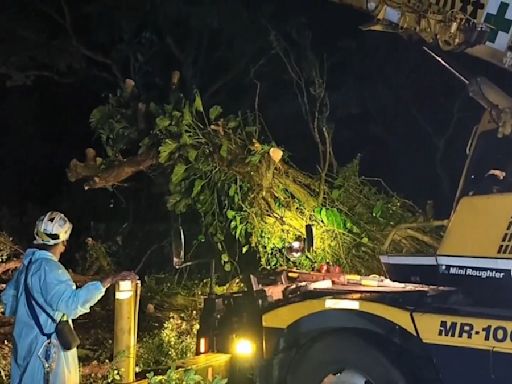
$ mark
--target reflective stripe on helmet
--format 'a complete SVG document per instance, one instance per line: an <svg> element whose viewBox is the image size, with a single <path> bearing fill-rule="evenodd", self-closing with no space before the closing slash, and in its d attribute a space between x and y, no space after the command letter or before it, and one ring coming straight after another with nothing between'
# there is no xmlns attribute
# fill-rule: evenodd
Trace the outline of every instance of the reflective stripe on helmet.
<svg viewBox="0 0 512 384"><path fill-rule="evenodd" d="M59 212L53 211L49 211L46 215L42 216L37 220L34 232L35 239L33 243L38 244L54 245L68 239L72 229L72 225L65 215Z"/></svg>

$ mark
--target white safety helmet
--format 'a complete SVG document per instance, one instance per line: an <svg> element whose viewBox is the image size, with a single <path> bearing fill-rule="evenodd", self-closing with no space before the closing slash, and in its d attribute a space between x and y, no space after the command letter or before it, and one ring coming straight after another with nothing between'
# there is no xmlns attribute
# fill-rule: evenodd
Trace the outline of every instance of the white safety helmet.
<svg viewBox="0 0 512 384"><path fill-rule="evenodd" d="M37 221L35 226L34 233L35 239L33 244L41 244L52 245L57 244L68 239L72 229L72 225L65 215L59 212L51 211L40 217Z"/></svg>

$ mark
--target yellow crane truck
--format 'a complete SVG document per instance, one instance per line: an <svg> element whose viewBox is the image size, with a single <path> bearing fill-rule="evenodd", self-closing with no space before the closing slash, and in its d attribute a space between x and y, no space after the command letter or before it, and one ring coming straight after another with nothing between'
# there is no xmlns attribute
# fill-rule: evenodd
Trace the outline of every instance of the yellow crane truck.
<svg viewBox="0 0 512 384"><path fill-rule="evenodd" d="M389 279L374 277L365 278L344 275L285 271L261 278L251 277L248 291L235 294L211 295L205 299L197 341L197 354L207 356L223 353L231 358L230 384L239 384L251 381L264 384L511 384L512 378L512 99L483 78L467 82L470 94L486 108L483 117L474 130L467 148L468 158L464 168L454 207L439 248L433 255L382 255L381 260ZM433 1L365 0L338 0L343 3L357 6L377 16L371 28L417 34L428 43L436 43L445 50L468 50L503 67L509 67L512 12L506 0L437 0Z"/></svg>

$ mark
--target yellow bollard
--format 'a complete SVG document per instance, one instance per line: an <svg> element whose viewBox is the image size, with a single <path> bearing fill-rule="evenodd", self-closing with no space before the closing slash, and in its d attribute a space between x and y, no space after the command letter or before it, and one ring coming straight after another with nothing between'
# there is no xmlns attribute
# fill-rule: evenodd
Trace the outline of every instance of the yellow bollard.
<svg viewBox="0 0 512 384"><path fill-rule="evenodd" d="M115 289L115 305L114 328L114 362L115 366L119 371L120 379L119 383L131 383L135 381L135 365L137 336L138 314L140 291L140 281L134 282L127 280L116 282Z"/></svg>

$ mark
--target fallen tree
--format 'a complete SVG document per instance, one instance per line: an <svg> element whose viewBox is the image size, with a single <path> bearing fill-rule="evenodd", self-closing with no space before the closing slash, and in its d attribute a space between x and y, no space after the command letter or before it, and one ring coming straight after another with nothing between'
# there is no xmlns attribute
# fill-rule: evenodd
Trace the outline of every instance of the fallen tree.
<svg viewBox="0 0 512 384"><path fill-rule="evenodd" d="M22 259L13 259L15 260L10 260L0 264L0 275L1 275L6 272L10 272L15 269L19 268L22 262Z"/></svg>
<svg viewBox="0 0 512 384"><path fill-rule="evenodd" d="M7 234L3 232L0 232L0 277L9 275L21 265L22 261L21 257L24 252L19 246L15 244L12 238ZM4 290L2 284L0 284L0 291Z"/></svg>
<svg viewBox="0 0 512 384"><path fill-rule="evenodd" d="M192 211L199 214L203 228L202 237L209 237L216 245L226 270L233 268L237 256L228 251L225 240L228 233L238 241L241 254L253 248L259 256L264 267L272 268L289 265L312 269L321 263L328 262L341 265L348 271L368 273L379 271L380 267L376 257L388 236L396 225L426 221L422 212L412 204L394 194L381 182L360 177L357 159L333 173L322 171L320 175L310 175L294 167L289 161L286 153L274 143L263 141L261 137L261 119L257 113L239 113L235 115L223 115L221 106L214 106L206 111L198 94L189 102L174 89L167 103L146 105L141 103L139 94L131 80L127 80L124 88L115 95L111 95L107 104L97 107L91 114L91 125L103 142L106 159L99 159L93 149L87 149L85 161L72 160L68 169L69 181L85 180L84 189L114 187L136 173L158 167L168 177L159 181L169 184L168 209L179 215ZM436 247L440 238L440 229L423 225L414 230L413 236L402 236L399 241L389 247L389 251L424 252ZM315 250L296 258L290 251L289 246L294 241L303 241L305 224L313 224L317 241Z"/></svg>

